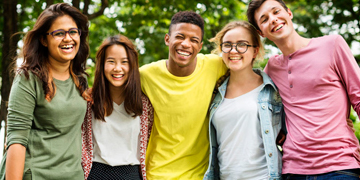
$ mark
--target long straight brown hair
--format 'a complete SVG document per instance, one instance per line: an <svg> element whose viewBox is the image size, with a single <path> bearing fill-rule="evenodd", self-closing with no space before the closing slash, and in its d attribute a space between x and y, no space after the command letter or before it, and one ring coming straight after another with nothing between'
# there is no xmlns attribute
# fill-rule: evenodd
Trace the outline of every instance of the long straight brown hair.
<svg viewBox="0 0 360 180"><path fill-rule="evenodd" d="M89 54L89 47L87 39L88 35L88 19L77 9L65 3L59 3L50 6L40 14L32 30L27 33L24 39L24 45L21 53L19 57L24 59L18 70L18 74L24 73L27 78L29 78L29 71L38 77L42 82L45 97L49 102L55 95L56 88L51 75L48 62L48 48L42 45L40 41L41 39L46 38L46 33L57 18L68 14L75 22L78 28L81 32L80 41L80 47L78 52L74 59L70 63L69 70L72 78L81 95L87 100L88 95L86 90L87 86L87 82L86 78L87 74L85 71L86 64L86 60Z"/></svg>
<svg viewBox="0 0 360 180"><path fill-rule="evenodd" d="M125 36L121 35L117 35L109 37L103 41L98 50L96 56L96 66L94 82L92 90L92 94L93 102L92 109L94 113L95 118L100 120L105 121L105 116L109 116L113 110L113 102L112 98L110 94L109 86L109 82L105 76L104 72L104 68L106 52L107 48L113 45L120 45L124 47L126 51L129 63L129 69L128 80L125 82L123 94L124 98L124 106L127 113L134 117L142 114L142 102L141 98L142 94L140 81L140 77L138 59L138 54L133 43Z"/></svg>

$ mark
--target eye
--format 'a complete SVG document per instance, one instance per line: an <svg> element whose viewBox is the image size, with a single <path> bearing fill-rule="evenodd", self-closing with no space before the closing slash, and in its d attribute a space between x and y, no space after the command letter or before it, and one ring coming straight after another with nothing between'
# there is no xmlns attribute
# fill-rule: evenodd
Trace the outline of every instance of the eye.
<svg viewBox="0 0 360 180"><path fill-rule="evenodd" d="M199 40L197 39L192 39L191 41L195 43L199 43Z"/></svg>
<svg viewBox="0 0 360 180"><path fill-rule="evenodd" d="M107 58L106 63L114 63L116 62L112 59L108 59Z"/></svg>
<svg viewBox="0 0 360 180"><path fill-rule="evenodd" d="M262 23L266 22L268 19L267 18L263 18L261 22Z"/></svg>
<svg viewBox="0 0 360 180"><path fill-rule="evenodd" d="M122 63L129 63L128 59L124 59L123 58Z"/></svg>
<svg viewBox="0 0 360 180"><path fill-rule="evenodd" d="M231 48L232 46L232 44L228 43L224 43L222 46L225 48Z"/></svg>
<svg viewBox="0 0 360 180"><path fill-rule="evenodd" d="M278 14L280 10L278 9L274 11L274 14Z"/></svg>
<svg viewBox="0 0 360 180"><path fill-rule="evenodd" d="M184 39L184 37L179 35L174 37L177 39Z"/></svg>
<svg viewBox="0 0 360 180"><path fill-rule="evenodd" d="M245 43L237 43L237 46L242 48L247 46L247 44Z"/></svg>
<svg viewBox="0 0 360 180"><path fill-rule="evenodd" d="M78 34L78 30L74 29L70 30L69 33L70 35L74 35Z"/></svg>
<svg viewBox="0 0 360 180"><path fill-rule="evenodd" d="M65 35L65 32L63 31L57 31L53 33L53 36L57 36L61 37Z"/></svg>

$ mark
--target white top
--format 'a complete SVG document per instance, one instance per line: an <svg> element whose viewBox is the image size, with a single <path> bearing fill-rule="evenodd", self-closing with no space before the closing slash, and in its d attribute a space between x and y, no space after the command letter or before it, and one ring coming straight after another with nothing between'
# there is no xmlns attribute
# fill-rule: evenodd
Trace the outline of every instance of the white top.
<svg viewBox="0 0 360 180"><path fill-rule="evenodd" d="M260 85L260 86L247 93L232 99L224 99L224 100L215 113L212 121L217 133L217 141L219 145L218 154L220 169L220 175L221 179L238 180L244 179L249 180L257 180L268 179L268 171L264 147L261 132L260 120L259 120L257 99L260 91L264 85Z"/></svg>
<svg viewBox="0 0 360 180"><path fill-rule="evenodd" d="M93 114L92 122L93 138L94 150L93 148L94 156L93 161L105 164L112 166L129 165L140 165L140 150L139 146L140 130L140 117L138 116L134 118L125 112L124 103L118 105L113 103L114 110L110 116L105 117L106 122L99 120L95 119Z"/></svg>

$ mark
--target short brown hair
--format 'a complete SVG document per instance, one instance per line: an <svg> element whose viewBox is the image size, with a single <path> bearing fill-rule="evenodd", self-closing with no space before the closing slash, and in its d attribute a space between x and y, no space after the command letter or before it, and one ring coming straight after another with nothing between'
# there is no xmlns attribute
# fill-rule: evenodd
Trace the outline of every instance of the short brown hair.
<svg viewBox="0 0 360 180"><path fill-rule="evenodd" d="M257 30L261 31L254 16L255 16L255 11L267 0L253 0L249 3L247 11L247 16L248 20ZM287 12L288 10L288 8L283 0L274 0L277 1Z"/></svg>

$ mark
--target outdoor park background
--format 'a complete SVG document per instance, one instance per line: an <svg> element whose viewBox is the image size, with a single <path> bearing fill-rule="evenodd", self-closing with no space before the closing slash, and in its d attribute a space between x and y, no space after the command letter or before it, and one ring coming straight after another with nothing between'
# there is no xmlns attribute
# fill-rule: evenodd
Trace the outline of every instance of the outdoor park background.
<svg viewBox="0 0 360 180"><path fill-rule="evenodd" d="M31 29L40 13L48 6L55 3L64 2L69 3L81 10L89 19L90 25L89 42L91 50L88 62L89 84L92 85L94 72L95 56L98 47L106 37L120 33L132 39L138 48L140 65L167 58L168 49L164 42L164 36L167 32L172 15L179 11L192 10L200 14L205 19L205 29L204 44L201 53L210 53L214 46L207 41L212 37L227 23L234 20L247 20L246 11L249 0L130 0L16 0L2 0L0 7L0 58L1 62L0 67L1 104L0 117L1 125L0 148L3 140L7 110L7 103L13 77L13 69L22 60L16 60L16 55L20 50L24 34L12 35L17 32L26 32ZM360 0L284 0L294 15L293 21L299 34L306 37L316 37L331 34L339 34L343 36L351 48L356 60L360 64ZM256 66L262 68L266 65L268 56L279 52L272 43L264 39L267 55L264 61L258 62ZM351 115L356 131L356 135L360 140L360 122L353 110Z"/></svg>

